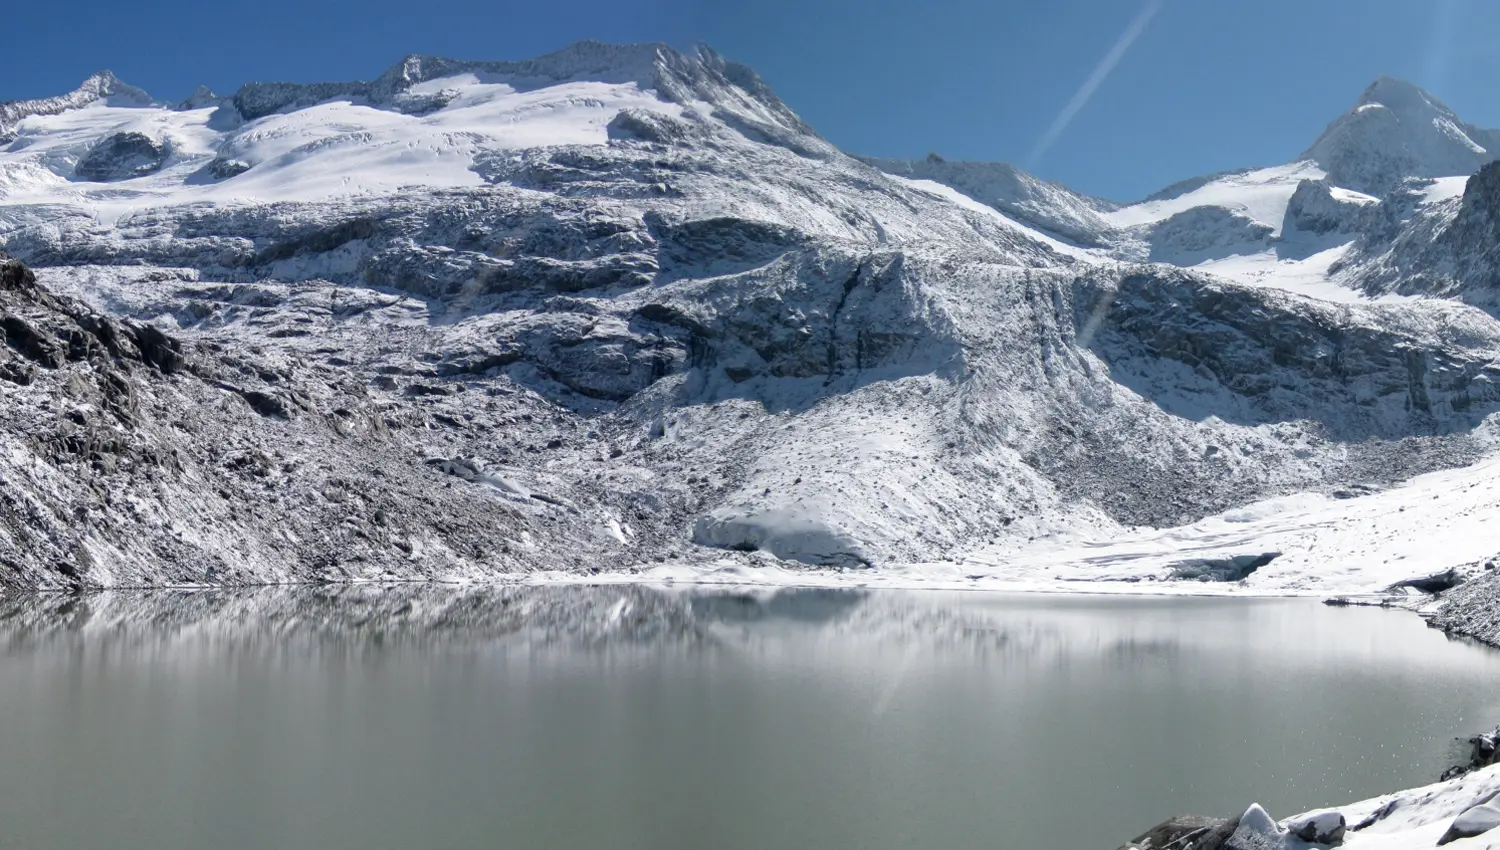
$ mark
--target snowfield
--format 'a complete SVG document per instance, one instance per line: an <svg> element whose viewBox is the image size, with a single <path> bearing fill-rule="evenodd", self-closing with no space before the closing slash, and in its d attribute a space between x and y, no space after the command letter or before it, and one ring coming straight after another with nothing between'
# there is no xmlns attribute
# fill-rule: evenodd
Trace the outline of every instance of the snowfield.
<svg viewBox="0 0 1500 850"><path fill-rule="evenodd" d="M1200 185L1166 190L1157 196L1106 214L1108 220L1120 227L1133 227L1160 222L1197 207L1217 207L1240 213L1279 232L1291 197L1302 180L1319 180L1327 175L1313 162L1296 162L1288 165L1214 177Z"/></svg>
<svg viewBox="0 0 1500 850"><path fill-rule="evenodd" d="M1079 592L1265 596L1382 597L1393 584L1459 567L1478 574L1500 549L1500 460L1487 459L1472 466L1426 474L1381 492L1304 493L1263 500L1178 527L1129 529L1069 526L1051 529L1035 541L1013 542L1001 549L965 552L942 561L890 565L872 572L789 570L770 558L728 558L704 564L658 566L641 572L640 579L745 585L797 585L960 589L1074 593ZM1260 553L1277 553L1277 557L1239 582L1173 581L1175 567L1196 560L1219 560ZM806 525L806 518L786 510L762 520ZM532 580L569 580L567 573Z"/></svg>
<svg viewBox="0 0 1500 850"><path fill-rule="evenodd" d="M504 82L482 82L472 74L436 79L414 90L443 93L449 105L430 115L409 115L346 101L321 103L291 114L271 114L248 127L217 129L227 120L218 107L184 110L125 108L95 105L52 116L31 117L17 123L11 154L0 155L4 173L36 175L28 185L0 186L0 198L9 204L70 203L114 220L126 212L164 206L258 202L311 202L358 196L389 194L407 186L446 188L483 186L484 180L471 168L477 153L563 144L604 145L607 123L624 108L646 109L672 116L682 111L640 90L638 84L566 83L535 91L519 91ZM162 167L151 174L101 185L77 180L75 165L102 136L127 132L140 133L164 141L172 152ZM243 163L248 169L231 181L215 181L203 171L216 158Z"/></svg>

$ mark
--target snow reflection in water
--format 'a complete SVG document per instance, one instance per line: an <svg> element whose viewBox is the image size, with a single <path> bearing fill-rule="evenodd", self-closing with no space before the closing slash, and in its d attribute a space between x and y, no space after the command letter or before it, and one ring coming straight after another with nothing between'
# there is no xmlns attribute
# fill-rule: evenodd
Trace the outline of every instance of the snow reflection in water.
<svg viewBox="0 0 1500 850"><path fill-rule="evenodd" d="M0 847L86 846L215 847L1034 847L1110 848L1171 813L1231 814L1258 800L1280 816L1431 781L1456 754L1450 740L1500 721L1500 700L1487 685L1500 673L1500 653L1448 642L1408 613L1329 609L1307 600L1079 597L811 590L742 593L632 586L453 588L403 585L0 599Z"/></svg>

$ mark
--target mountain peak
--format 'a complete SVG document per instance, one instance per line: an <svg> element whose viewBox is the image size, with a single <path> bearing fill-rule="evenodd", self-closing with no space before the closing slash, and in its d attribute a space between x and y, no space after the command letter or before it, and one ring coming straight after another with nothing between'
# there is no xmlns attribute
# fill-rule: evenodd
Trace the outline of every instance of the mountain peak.
<svg viewBox="0 0 1500 850"><path fill-rule="evenodd" d="M1330 124L1302 158L1317 162L1336 185L1375 195L1383 195L1407 177L1466 176L1500 155L1500 131L1483 130L1466 123L1444 103L1416 84L1381 74L1363 92L1354 106Z"/></svg>
<svg viewBox="0 0 1500 850"><path fill-rule="evenodd" d="M613 44L594 41L581 41L545 55L518 61L473 61L415 54L403 58L374 80L331 83L248 83L236 91L231 103L241 119L251 120L337 98L358 98L370 105L417 113L441 107L445 96L442 92L412 92L423 83L464 74L476 74L523 89L579 81L637 85L663 100L684 105L707 104L720 118L766 138L824 154L832 150L748 67L725 59L703 44L690 56L664 43Z"/></svg>
<svg viewBox="0 0 1500 850"><path fill-rule="evenodd" d="M373 84L377 91L396 92L423 82L459 73L479 72L552 81L588 78L606 81L649 80L660 62L681 58L673 48L661 43L611 44L586 39L536 58L516 61L473 61L418 54L410 54L386 70Z"/></svg>
<svg viewBox="0 0 1500 850"><path fill-rule="evenodd" d="M0 102L0 143L15 136L15 125L27 117L53 115L101 102L114 106L142 107L155 105L155 101L144 91L121 81L112 71L102 70L91 75L70 93L48 98Z"/></svg>
<svg viewBox="0 0 1500 850"><path fill-rule="evenodd" d="M1421 87L1401 79L1382 74L1378 76L1362 93L1356 106L1376 103L1392 108L1419 108L1423 106L1434 106L1447 111L1445 106Z"/></svg>
<svg viewBox="0 0 1500 850"><path fill-rule="evenodd" d="M176 108L188 110L204 108L218 104L222 99L206 85L199 85L190 95L178 104Z"/></svg>
<svg viewBox="0 0 1500 850"><path fill-rule="evenodd" d="M88 98L87 102L108 101L111 105L128 106L146 106L155 105L155 101L143 90L124 82L110 70L101 70L91 75L72 93L63 97L80 99Z"/></svg>

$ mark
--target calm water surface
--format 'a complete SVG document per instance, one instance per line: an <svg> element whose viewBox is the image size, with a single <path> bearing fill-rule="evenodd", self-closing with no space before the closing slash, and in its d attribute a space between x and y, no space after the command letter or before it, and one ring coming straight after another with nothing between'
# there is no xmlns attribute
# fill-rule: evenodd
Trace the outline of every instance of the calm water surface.
<svg viewBox="0 0 1500 850"><path fill-rule="evenodd" d="M911 848L1044 848L1109 850L1172 813L1234 814L1258 800L1277 817L1432 781L1458 755L1453 739L1500 722L1500 654L1446 640L1409 613L1327 608L1311 601L1122 598L799 590L745 594L632 587L463 589L378 588L0 600L0 848Z"/></svg>

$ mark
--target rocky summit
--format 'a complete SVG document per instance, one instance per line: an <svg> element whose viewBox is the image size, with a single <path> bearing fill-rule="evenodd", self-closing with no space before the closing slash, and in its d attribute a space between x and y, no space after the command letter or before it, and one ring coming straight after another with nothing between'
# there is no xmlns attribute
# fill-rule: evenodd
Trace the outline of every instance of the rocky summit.
<svg viewBox="0 0 1500 850"><path fill-rule="evenodd" d="M1442 564L1393 563L1406 538L1347 540L1325 574L1309 566L1352 513L1406 499L1427 473L1455 475L1492 455L1500 376L1492 275L1496 196L1491 140L1418 88L1381 80L1302 157L1284 166L1191 179L1135 204L1091 198L1002 164L859 159L828 144L752 72L710 51L584 43L536 60L485 63L410 56L374 81L250 84L222 99L205 89L166 105L104 73L63 97L0 105L0 245L13 256L2 268L0 583L34 588L407 579L458 580L597 572L695 578L849 572L908 580L1043 582L1238 581L1253 589L1384 589L1406 574L1479 562L1467 549ZM1173 564L1230 562L1274 551L1256 570L1184 572ZM1474 512L1403 518L1417 535ZM1500 549L1500 531L1465 545Z"/></svg>

